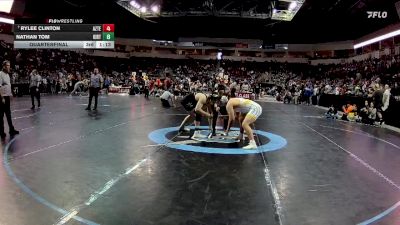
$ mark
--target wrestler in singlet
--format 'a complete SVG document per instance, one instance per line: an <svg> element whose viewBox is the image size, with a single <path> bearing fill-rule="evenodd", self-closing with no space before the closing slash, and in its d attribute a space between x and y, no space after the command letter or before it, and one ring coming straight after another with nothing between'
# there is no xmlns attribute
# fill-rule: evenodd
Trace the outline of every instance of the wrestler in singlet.
<svg viewBox="0 0 400 225"><path fill-rule="evenodd" d="M246 116L255 120L262 114L262 107L257 103L251 100L247 99L239 98L235 98L239 100L239 104L235 107L234 108L235 112L239 112L243 114L246 114Z"/></svg>
<svg viewBox="0 0 400 225"><path fill-rule="evenodd" d="M238 139L243 139L243 134L245 130L247 134L249 139L249 145L242 148L247 149L256 149L257 147L255 140L254 141L253 131L250 125L256 121L258 117L262 114L262 109L260 105L252 100L240 98L231 98L228 102L226 107L229 117L228 127L225 133L229 133L230 128L234 121L236 116L236 112L240 113L240 119L239 117L240 127L240 134Z"/></svg>
<svg viewBox="0 0 400 225"><path fill-rule="evenodd" d="M209 102L210 99L206 94L202 93L190 93L182 99L181 103L182 105L189 114L182 122L179 128L179 132L183 132L187 130L185 130L185 125L189 123L191 119L195 118L195 132L193 137L201 137L200 133L199 128L201 121L202 116L204 116L208 118L212 118L211 110L210 108L212 105L210 101Z"/></svg>

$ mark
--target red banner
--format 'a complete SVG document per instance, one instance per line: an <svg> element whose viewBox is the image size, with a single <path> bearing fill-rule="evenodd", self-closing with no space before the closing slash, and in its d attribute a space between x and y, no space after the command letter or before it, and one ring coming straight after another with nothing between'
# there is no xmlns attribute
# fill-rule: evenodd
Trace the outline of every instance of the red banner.
<svg viewBox="0 0 400 225"><path fill-rule="evenodd" d="M255 97L253 93L239 92L238 94L237 92L237 97L239 98L243 98L253 100L255 99Z"/></svg>

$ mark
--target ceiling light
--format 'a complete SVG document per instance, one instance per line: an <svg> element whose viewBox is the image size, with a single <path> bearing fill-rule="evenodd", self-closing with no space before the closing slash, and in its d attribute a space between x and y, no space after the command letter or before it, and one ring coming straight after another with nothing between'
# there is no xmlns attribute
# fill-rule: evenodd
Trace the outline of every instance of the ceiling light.
<svg viewBox="0 0 400 225"><path fill-rule="evenodd" d="M354 49L355 49L378 42L395 36L400 35L400 30L396 30L386 34L376 37L366 41L362 42L358 44L354 45Z"/></svg>
<svg viewBox="0 0 400 225"><path fill-rule="evenodd" d="M136 1L132 0L134 1L130 1L130 5L138 9L140 8L140 3L139 5Z"/></svg>
<svg viewBox="0 0 400 225"><path fill-rule="evenodd" d="M151 11L154 13L159 13L159 6L155 5L154 4L151 8Z"/></svg>
<svg viewBox="0 0 400 225"><path fill-rule="evenodd" d="M297 2L296 1L292 1L289 6L289 10L294 10L297 6Z"/></svg>
<svg viewBox="0 0 400 225"><path fill-rule="evenodd" d="M13 19L3 18L5 17L0 17L0 23L14 24L14 20Z"/></svg>
<svg viewBox="0 0 400 225"><path fill-rule="evenodd" d="M140 8L140 10L142 13L146 13L147 12L147 8L144 6Z"/></svg>
<svg viewBox="0 0 400 225"><path fill-rule="evenodd" d="M14 2L14 0L1 0L0 3L0 12L10 13L11 10Z"/></svg>

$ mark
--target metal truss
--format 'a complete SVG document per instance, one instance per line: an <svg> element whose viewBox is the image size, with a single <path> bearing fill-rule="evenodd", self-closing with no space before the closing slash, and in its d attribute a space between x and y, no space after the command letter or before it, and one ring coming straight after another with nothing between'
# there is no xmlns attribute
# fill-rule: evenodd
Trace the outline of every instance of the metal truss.
<svg viewBox="0 0 400 225"><path fill-rule="evenodd" d="M280 0L277 2L286 2L290 4L293 4L293 8L289 9L278 9L274 8L272 11L272 15L271 19L275 20L286 21L291 21L300 9L303 4L304 4L305 0Z"/></svg>
<svg viewBox="0 0 400 225"><path fill-rule="evenodd" d="M263 19L267 19L271 18L272 14L272 10L271 6L265 7L254 5L246 7L238 7L234 8L234 4L241 1L229 1L225 4L219 7L214 4L213 0L205 0L202 5L190 9L179 9L176 7L173 9L167 9L163 10L159 13L155 13L150 11L141 11L139 7L134 7L130 4L130 0L120 0L116 2L119 3L118 4L138 17L143 18L147 18L168 17L166 18L175 17L203 17L210 16L232 18L242 18Z"/></svg>

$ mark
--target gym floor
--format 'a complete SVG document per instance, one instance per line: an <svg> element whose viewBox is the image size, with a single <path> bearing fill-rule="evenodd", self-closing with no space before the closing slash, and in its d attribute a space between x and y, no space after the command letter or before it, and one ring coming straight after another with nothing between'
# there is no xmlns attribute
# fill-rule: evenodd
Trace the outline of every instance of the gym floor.
<svg viewBox="0 0 400 225"><path fill-rule="evenodd" d="M309 106L286 105L277 103L261 103L264 112L255 125L261 145L268 146L258 151L246 152L234 146L195 145L190 140L176 139L174 127L178 126L184 117L183 109L163 109L158 99L147 100L142 97L112 95L99 98L98 112L84 111L88 98L59 96L47 96L42 99L43 108L32 111L29 98L14 98L12 106L15 127L22 132L11 141L8 136L2 144L3 161L0 170L0 225L88 224L179 225L259 225L315 225L380 224L389 225L400 224L400 134L386 129L322 118L324 110ZM154 141L154 133L167 139L168 143ZM277 136L280 141L277 145L271 145ZM263 133L274 135L272 139Z"/></svg>

